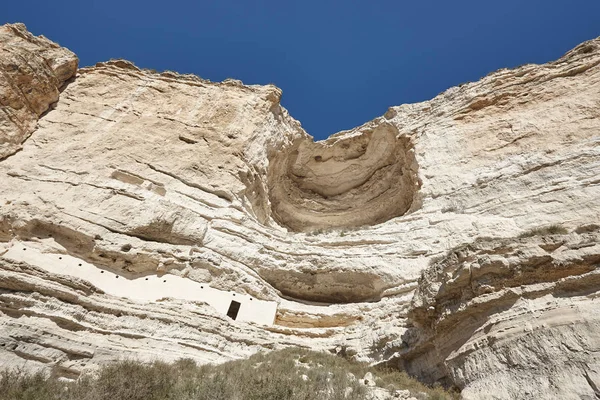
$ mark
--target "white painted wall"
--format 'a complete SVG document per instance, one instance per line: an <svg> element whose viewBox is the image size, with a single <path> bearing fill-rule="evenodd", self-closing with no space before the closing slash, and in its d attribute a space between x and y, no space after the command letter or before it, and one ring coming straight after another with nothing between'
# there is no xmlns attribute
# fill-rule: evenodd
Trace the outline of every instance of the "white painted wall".
<svg viewBox="0 0 600 400"><path fill-rule="evenodd" d="M43 253L21 242L16 242L2 257L18 261L23 261L53 273L74 276L88 281L108 294L144 302L153 302L166 297L188 300L206 302L221 313L226 314L233 299L241 304L236 320L253 322L265 325L270 325L274 323L277 307L277 302L258 300L244 294L222 291L192 280L169 274L159 277L154 275L131 279L99 268L78 258L63 254L49 253Z"/></svg>

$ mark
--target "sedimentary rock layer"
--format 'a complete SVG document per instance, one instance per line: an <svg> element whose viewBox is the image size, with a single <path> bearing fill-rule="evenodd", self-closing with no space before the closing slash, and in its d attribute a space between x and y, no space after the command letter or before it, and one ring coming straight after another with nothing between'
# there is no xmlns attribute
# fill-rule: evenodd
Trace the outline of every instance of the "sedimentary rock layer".
<svg viewBox="0 0 600 400"><path fill-rule="evenodd" d="M425 271L419 283L408 317L415 326L404 335L407 344L406 351L399 359L407 370L432 382L446 380L463 388L463 398L478 399L490 396L490 388L494 388L493 398L594 398L598 392L597 382L600 378L600 302L600 225L582 227L569 235L547 235L505 240L483 239L457 249Z"/></svg>
<svg viewBox="0 0 600 400"><path fill-rule="evenodd" d="M13 24L0 27L0 104L2 111L0 118L0 160L7 157L21 149L21 144L36 128L37 119L54 103L58 100L59 90L65 82L73 76L77 70L78 60L73 53L43 37L36 37L27 31L23 24Z"/></svg>
<svg viewBox="0 0 600 400"><path fill-rule="evenodd" d="M76 57L46 39L32 37L21 24L2 27L0 62L16 71L27 71L31 91L13 90L12 79L1 77L3 158L0 169L0 309L0 360L6 364L59 369L71 376L122 356L172 359L185 355L206 363L244 356L262 349L297 345L336 352L365 361L397 363L404 356L411 371L463 387L466 393L508 393L512 381L476 378L473 365L483 365L504 351L491 345L476 353L481 360L449 356L446 351L463 353L459 344L441 347L434 331L425 330L417 301L408 318L410 304L420 276L436 258L481 236L495 237L526 249L497 254L508 267L507 276L521 265L547 272L551 280L533 283L547 274L532 273L525 285L559 284L560 279L594 273L595 262L578 263L577 257L594 257L595 244L569 256L566 276L550 274L544 265L532 263L527 243L514 238L534 228L560 224L570 232L600 219L600 66L600 38L582 44L555 62L496 71L477 82L451 88L428 102L392 107L380 118L316 143L280 104L282 91L274 86L245 85L235 79L216 83L190 75L142 70L127 61L114 60L75 70ZM1 256L5 251L21 242L51 256L66 254L123 277L178 275L218 289L279 303L275 325L267 327L233 321L206 306L172 298L151 304L104 294L90 282L51 273ZM528 375L539 396L554 395L567 373L536 372L532 367ZM586 310L565 317L576 325L590 314ZM472 309L466 298L446 310ZM596 357L581 351L581 361L592 365ZM572 233L565 241L586 240L583 233ZM4 49L27 48L27 58ZM600 385L590 367L586 375L595 386ZM525 304L527 297L518 291L515 304ZM593 341L591 330L580 329L580 334ZM501 316L521 322L518 312ZM553 334L540 329L537 341ZM43 60L43 65L31 67L29 60ZM30 110L18 104L40 104ZM552 303L562 310L565 299Z"/></svg>
<svg viewBox="0 0 600 400"><path fill-rule="evenodd" d="M302 138L270 160L268 177L269 193L274 218L281 224L294 230L311 231L336 227L358 227L376 224L404 214L410 209L419 187L417 168L411 136L399 134L398 129L392 124L381 123L372 128L366 126L359 134L335 136L325 141L315 143L310 138Z"/></svg>

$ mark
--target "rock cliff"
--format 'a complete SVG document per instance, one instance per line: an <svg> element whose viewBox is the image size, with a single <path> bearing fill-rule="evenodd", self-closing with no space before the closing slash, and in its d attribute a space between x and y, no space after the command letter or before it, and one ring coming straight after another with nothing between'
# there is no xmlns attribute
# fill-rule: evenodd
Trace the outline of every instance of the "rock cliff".
<svg viewBox="0 0 600 400"><path fill-rule="evenodd" d="M293 345L334 352L361 360L403 367L420 378L458 386L466 398L593 398L600 393L598 307L600 248L600 177L600 38L582 44L555 62L496 71L477 82L451 88L427 102L390 108L382 117L316 143L280 104L281 91L274 86L247 85L231 79L216 83L191 75L143 70L121 59L77 69L77 56L44 38L31 35L21 23L0 27L0 210L0 366L52 367L67 378L124 356L145 360L190 357L202 362L217 362ZM275 323L270 326L234 321L206 304L169 297L151 303L107 294L90 281L46 270L43 264L62 255L81 260L121 279L177 275L219 290L279 303ZM37 265L14 256L16 249L40 252Z"/></svg>
<svg viewBox="0 0 600 400"><path fill-rule="evenodd" d="M514 239L497 239L483 238L454 250L449 255L426 270L419 283L408 317L415 327L405 333L406 353L397 356L402 366L412 373L430 381L446 380L465 388L462 393L464 398L484 398L493 389L496 398L593 398L598 392L600 357L600 329L598 293L600 282L600 225L582 227L567 235L553 234L542 231L532 232L533 236Z"/></svg>

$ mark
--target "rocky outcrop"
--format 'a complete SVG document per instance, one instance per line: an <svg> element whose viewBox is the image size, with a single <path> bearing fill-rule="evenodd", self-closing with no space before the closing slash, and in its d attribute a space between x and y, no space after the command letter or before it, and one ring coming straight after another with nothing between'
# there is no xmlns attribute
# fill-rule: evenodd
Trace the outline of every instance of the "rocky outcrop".
<svg viewBox="0 0 600 400"><path fill-rule="evenodd" d="M475 340L481 321L472 322L448 344L441 347L436 325L468 314L485 293L511 297L504 303L510 319L510 304L528 304L524 292L503 290L522 279L511 275L522 268L523 286L560 285L561 279L594 275L596 243L568 254L567 247L588 240L597 243L596 233L570 233L564 248L538 247L534 239L516 239L532 229L560 224L570 232L599 219L600 38L580 45L556 62L497 71L477 82L451 88L428 102L389 108L384 116L316 144L280 104L281 91L273 86L246 85L231 79L217 84L195 76L142 70L127 61L113 60L77 70L49 111L29 113L29 128L21 131L9 120L10 150L0 163L0 293L0 359L4 364L63 368L72 375L122 356L174 359L183 355L204 362L242 357L260 350L295 345L327 350L365 361L402 364L417 374L464 387L464 393L510 393L511 381L500 379L504 366L490 361L503 351L485 342L476 359L465 356L460 340ZM66 254L123 277L178 275L212 287L279 303L275 325L268 327L233 321L206 306L175 299L146 303L104 294L91 283L43 270L1 254L23 243L53 257ZM444 274L419 281L422 272L447 251L484 237L496 237L481 249L479 240L472 244L475 253L498 247L501 281L479 279L476 293L450 306L453 298L427 297L427 282L442 282ZM52 59L34 73L54 74L54 90L69 76L67 67L70 52L26 33L21 25L3 27L0 43L41 43L29 48L31 59ZM58 95L41 78L30 81L34 91L14 91L12 103L50 104ZM560 372L528 370L530 381L539 378L537 393L543 397L561 385L557 378L576 376ZM489 363L497 367L498 379L480 379L474 366ZM593 298L591 293L563 298L547 307L562 310L567 298ZM586 309L566 316L570 324L589 317ZM593 365L594 355L579 351L580 361ZM429 316L429 307L460 316ZM589 385L599 385L591 367L586 369ZM592 328L576 330L592 341ZM22 109L4 105L3 116ZM463 290L459 278L452 288Z"/></svg>
<svg viewBox="0 0 600 400"><path fill-rule="evenodd" d="M567 235L547 235L505 240L482 239L457 249L425 271L419 282L408 317L415 327L405 333L406 351L399 359L407 370L432 382L443 380L464 388L463 397L468 399L491 398L505 399L522 398L596 398L600 358L600 326L598 296L600 289L600 226L587 226Z"/></svg>
<svg viewBox="0 0 600 400"><path fill-rule="evenodd" d="M53 104L58 100L59 90L67 80L74 76L77 69L78 59L73 53L43 37L36 37L29 33L23 24L10 24L0 27L0 105L2 109L0 116L0 160L9 156L22 148L22 144L35 129L38 118Z"/></svg>

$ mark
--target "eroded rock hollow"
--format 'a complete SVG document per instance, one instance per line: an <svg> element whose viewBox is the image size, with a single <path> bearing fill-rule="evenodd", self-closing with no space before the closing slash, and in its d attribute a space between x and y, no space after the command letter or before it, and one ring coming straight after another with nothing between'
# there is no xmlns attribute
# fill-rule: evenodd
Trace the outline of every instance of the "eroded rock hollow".
<svg viewBox="0 0 600 400"><path fill-rule="evenodd" d="M277 153L270 161L268 177L270 200L274 218L283 225L297 231L374 225L404 214L410 209L419 187L418 170L411 138L407 136L400 136L397 128L388 122L372 127L365 127L352 135L333 136L327 140L318 142L303 138L296 141L289 147Z"/></svg>

